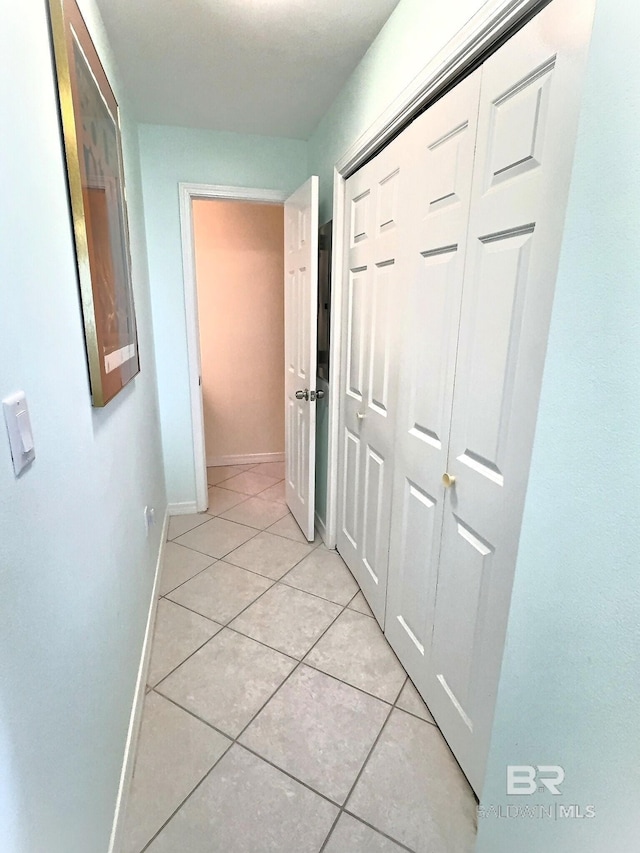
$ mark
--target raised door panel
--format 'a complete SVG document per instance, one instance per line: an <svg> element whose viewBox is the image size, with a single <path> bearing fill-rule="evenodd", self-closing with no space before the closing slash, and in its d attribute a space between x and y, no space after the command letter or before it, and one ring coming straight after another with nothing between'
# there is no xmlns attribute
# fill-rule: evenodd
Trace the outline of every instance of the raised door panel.
<svg viewBox="0 0 640 853"><path fill-rule="evenodd" d="M357 404L361 404L364 399L367 341L367 326L369 282L371 272L369 267L361 267L349 271L348 282L348 300L346 320L347 334L347 366L346 371L347 377L346 394Z"/></svg>
<svg viewBox="0 0 640 853"><path fill-rule="evenodd" d="M390 328L389 316L392 311L392 303L395 293L395 274L394 261L390 260L374 266L373 281L369 294L370 316L368 340L369 344L368 387L367 407L381 417L387 419L390 415L390 380L392 352L391 347L394 330Z"/></svg>
<svg viewBox="0 0 640 853"><path fill-rule="evenodd" d="M397 487L394 496L394 512L392 522L393 537L390 560L389 593L386 629L387 636L415 681L424 677L424 659L431 642L431 607L433 600L432 589L436 581L437 563L442 515L440 498L426 492L405 476L400 482L401 492Z"/></svg>

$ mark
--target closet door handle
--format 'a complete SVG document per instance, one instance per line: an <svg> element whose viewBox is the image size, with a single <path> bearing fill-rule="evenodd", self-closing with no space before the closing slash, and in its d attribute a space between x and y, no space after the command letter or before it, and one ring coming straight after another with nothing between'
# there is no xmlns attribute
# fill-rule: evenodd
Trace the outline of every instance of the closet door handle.
<svg viewBox="0 0 640 853"><path fill-rule="evenodd" d="M358 412L357 411L356 416L359 421L363 421L365 418L366 414L362 412Z"/></svg>
<svg viewBox="0 0 640 853"><path fill-rule="evenodd" d="M442 477L442 481L445 486L449 488L455 484L456 478L455 476L445 472Z"/></svg>

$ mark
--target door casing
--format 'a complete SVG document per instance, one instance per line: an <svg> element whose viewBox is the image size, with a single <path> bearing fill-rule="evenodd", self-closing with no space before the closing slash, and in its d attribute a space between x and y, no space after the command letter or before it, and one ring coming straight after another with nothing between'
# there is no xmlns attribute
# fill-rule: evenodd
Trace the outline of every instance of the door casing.
<svg viewBox="0 0 640 853"><path fill-rule="evenodd" d="M195 265L192 205L193 199L221 199L282 205L289 194L285 191L190 183L179 183L179 195L186 331L187 336L188 371L196 495L195 504L186 503L174 506L174 514L177 507L184 513L206 511L208 504L207 470L204 434L204 419L201 390L200 340Z"/></svg>

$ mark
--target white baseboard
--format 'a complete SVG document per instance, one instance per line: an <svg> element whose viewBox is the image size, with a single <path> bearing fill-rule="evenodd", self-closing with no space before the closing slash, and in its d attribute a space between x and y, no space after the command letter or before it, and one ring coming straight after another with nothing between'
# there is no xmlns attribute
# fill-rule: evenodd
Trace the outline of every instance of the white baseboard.
<svg viewBox="0 0 640 853"><path fill-rule="evenodd" d="M284 462L284 452L279 453L270 453L231 455L217 456L207 457L207 466L210 467L229 465L258 464L268 462Z"/></svg>
<svg viewBox="0 0 640 853"><path fill-rule="evenodd" d="M141 654L135 690L124 753L123 762L108 853L121 853L127 802L129 797L135 762L136 751L143 710L148 670L150 659L157 606L159 586L167 537L169 520L169 512L168 507L164 519L161 535L161 541L155 570L155 574Z"/></svg>
<svg viewBox="0 0 640 853"><path fill-rule="evenodd" d="M315 516L315 527L318 531L325 545L327 544L327 529L325 524L316 511Z"/></svg>
<svg viewBox="0 0 640 853"><path fill-rule="evenodd" d="M188 502L170 503L167 508L167 515L172 516L197 513L198 511L196 501L186 501Z"/></svg>

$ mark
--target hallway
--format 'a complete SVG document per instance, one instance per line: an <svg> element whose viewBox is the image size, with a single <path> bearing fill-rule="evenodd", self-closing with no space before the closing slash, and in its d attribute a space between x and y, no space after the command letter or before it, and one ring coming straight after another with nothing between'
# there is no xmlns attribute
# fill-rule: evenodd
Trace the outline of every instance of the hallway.
<svg viewBox="0 0 640 853"><path fill-rule="evenodd" d="M319 542L307 543L285 505L282 463L209 468L209 513L173 517L170 522L142 727L126 825L125 853L256 853L260 851L370 853L409 850L433 853L470 853L475 839L475 798L432 719L387 643L342 559Z"/></svg>

